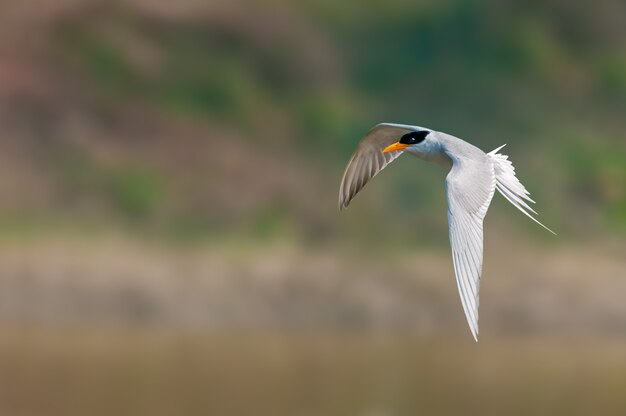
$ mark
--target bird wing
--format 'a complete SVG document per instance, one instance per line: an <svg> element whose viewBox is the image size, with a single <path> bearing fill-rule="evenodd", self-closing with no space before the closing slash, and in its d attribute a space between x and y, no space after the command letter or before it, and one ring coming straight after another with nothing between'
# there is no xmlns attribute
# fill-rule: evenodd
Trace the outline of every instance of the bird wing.
<svg viewBox="0 0 626 416"><path fill-rule="evenodd" d="M345 170L341 183L339 193L339 206L340 210L347 207L350 202L354 197L366 184L372 178L389 164L403 153L403 151L394 151L383 153L384 148L398 141L403 135L412 130L411 126L383 123L373 127L360 142L351 157Z"/></svg>
<svg viewBox="0 0 626 416"><path fill-rule="evenodd" d="M451 243L453 262L456 279L463 308L472 334L476 341L478 336L478 320L479 290L483 258L483 221L495 190L496 184L493 163L488 157L477 158L458 155L445 151L454 163L446 179L446 189L448 204L449 238Z"/></svg>

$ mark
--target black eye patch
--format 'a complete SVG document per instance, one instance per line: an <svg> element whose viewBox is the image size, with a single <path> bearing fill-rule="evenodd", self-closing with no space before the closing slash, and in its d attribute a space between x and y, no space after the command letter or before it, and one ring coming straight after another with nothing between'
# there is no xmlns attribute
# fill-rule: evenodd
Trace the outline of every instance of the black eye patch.
<svg viewBox="0 0 626 416"><path fill-rule="evenodd" d="M414 131L406 134L402 136L399 142L399 143L406 144L410 145L419 143L423 141L430 132L431 131L424 130L422 131Z"/></svg>

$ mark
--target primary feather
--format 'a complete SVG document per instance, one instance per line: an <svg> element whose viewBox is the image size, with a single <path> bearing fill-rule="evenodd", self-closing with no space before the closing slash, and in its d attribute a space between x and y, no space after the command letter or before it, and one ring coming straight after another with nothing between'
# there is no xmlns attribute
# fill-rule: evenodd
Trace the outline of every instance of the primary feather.
<svg viewBox="0 0 626 416"><path fill-rule="evenodd" d="M389 164L403 153L402 151L383 153L383 149L398 140L398 138L410 130L399 125L383 124L379 124L370 130L366 136L361 140L351 157L344 172L339 193L339 204L340 210L346 208L355 195L364 187L366 183Z"/></svg>

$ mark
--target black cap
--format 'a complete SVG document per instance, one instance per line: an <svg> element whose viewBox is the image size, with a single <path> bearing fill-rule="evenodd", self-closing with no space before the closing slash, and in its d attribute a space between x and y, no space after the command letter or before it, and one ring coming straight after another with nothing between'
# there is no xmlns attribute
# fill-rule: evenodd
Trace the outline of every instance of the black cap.
<svg viewBox="0 0 626 416"><path fill-rule="evenodd" d="M403 144L413 145L422 142L430 132L431 131L425 130L421 130L423 131L413 131L402 136L399 142Z"/></svg>

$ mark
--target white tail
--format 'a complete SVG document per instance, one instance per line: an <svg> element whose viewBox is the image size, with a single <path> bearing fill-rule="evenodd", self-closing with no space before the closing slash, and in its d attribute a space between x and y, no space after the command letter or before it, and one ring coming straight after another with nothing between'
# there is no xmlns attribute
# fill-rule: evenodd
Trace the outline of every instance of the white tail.
<svg viewBox="0 0 626 416"><path fill-rule="evenodd" d="M487 154L494 160L494 169L496 180L496 189L512 204L527 216L551 233L555 235L557 234L537 220L532 214L539 215L525 202L536 203L530 198L530 194L515 176L515 168L509 160L507 155L500 154L496 153L506 145L503 145Z"/></svg>

